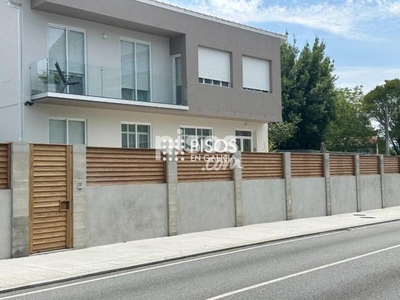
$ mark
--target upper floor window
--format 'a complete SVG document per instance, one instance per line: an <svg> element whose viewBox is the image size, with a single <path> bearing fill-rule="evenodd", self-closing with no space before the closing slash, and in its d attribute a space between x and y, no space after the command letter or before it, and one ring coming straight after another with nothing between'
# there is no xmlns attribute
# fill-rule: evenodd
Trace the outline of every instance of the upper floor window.
<svg viewBox="0 0 400 300"><path fill-rule="evenodd" d="M86 144L86 122L83 120L61 119L49 119L49 142L52 144Z"/></svg>
<svg viewBox="0 0 400 300"><path fill-rule="evenodd" d="M124 148L134 148L149 149L151 146L150 138L151 134L150 125L144 124L134 124L124 123L121 124L122 146Z"/></svg>
<svg viewBox="0 0 400 300"><path fill-rule="evenodd" d="M198 47L198 65L199 75L198 73L200 83L216 85L221 86L230 87L231 77L231 56L229 52L212 49L203 47Z"/></svg>
<svg viewBox="0 0 400 300"><path fill-rule="evenodd" d="M243 88L249 90L264 92L270 92L270 62L266 60L245 56L243 56Z"/></svg>

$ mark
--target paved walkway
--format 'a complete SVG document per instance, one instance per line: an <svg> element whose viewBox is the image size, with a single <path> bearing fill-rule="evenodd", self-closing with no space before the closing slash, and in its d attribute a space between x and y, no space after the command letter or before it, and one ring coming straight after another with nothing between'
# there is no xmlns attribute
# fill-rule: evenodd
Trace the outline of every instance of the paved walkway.
<svg viewBox="0 0 400 300"><path fill-rule="evenodd" d="M237 228L230 228L211 231L145 240L84 249L58 252L32 256L24 258L4 260L0 260L0 292L15 289L81 277L124 268L142 266L148 264L215 251L260 243L330 231L396 220L400 220L400 207L395 207L382 210L369 211L358 214L347 214L325 217L302 219L254 225Z"/></svg>

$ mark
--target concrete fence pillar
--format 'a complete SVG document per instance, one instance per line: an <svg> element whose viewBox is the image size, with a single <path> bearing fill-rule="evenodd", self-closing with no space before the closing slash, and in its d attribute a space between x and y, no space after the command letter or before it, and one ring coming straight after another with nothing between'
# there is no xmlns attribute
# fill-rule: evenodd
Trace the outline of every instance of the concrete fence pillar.
<svg viewBox="0 0 400 300"><path fill-rule="evenodd" d="M30 208L29 193L30 187L29 183L30 173L30 146L26 143L14 142L11 146L11 178L12 200L12 229L11 254L13 258L23 257L29 255L29 212Z"/></svg>
<svg viewBox="0 0 400 300"><path fill-rule="evenodd" d="M357 208L357 212L361 212L362 209L361 204L361 199L360 174L360 157L359 155L355 155L354 158L354 172L356 179L356 190Z"/></svg>
<svg viewBox="0 0 400 300"><path fill-rule="evenodd" d="M291 164L291 154L290 152L286 152L284 153L283 154L283 164L284 172L285 186L286 206L286 219L288 220L292 220L293 218L292 194L292 185Z"/></svg>
<svg viewBox="0 0 400 300"><path fill-rule="evenodd" d="M178 235L179 214L177 189L178 183L178 169L176 157L174 154L168 154L166 162L166 180L167 184L168 218L168 235L171 236Z"/></svg>
<svg viewBox="0 0 400 300"><path fill-rule="evenodd" d="M236 227L240 227L243 226L243 192L242 175L241 152L236 152L234 155L235 163L233 169L232 168L233 175L235 194L235 217Z"/></svg>
<svg viewBox="0 0 400 300"><path fill-rule="evenodd" d="M326 154L323 154L324 166L325 187L326 193L326 214L327 216L331 216L332 215L332 211L331 192L331 186L330 167L330 156L328 153L324 153Z"/></svg>
<svg viewBox="0 0 400 300"><path fill-rule="evenodd" d="M85 248L87 240L86 231L86 212L87 208L86 201L86 145L73 145L73 213L73 248Z"/></svg>
<svg viewBox="0 0 400 300"><path fill-rule="evenodd" d="M386 200L385 185L385 181L384 162L384 157L385 156L381 155L379 157L379 163L380 177L381 195L381 203L382 208L386 208Z"/></svg>

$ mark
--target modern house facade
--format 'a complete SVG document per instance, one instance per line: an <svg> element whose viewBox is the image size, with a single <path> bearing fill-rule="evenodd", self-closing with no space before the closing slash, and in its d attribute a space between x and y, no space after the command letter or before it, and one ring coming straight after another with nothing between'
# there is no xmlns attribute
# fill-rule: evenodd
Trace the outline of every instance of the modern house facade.
<svg viewBox="0 0 400 300"><path fill-rule="evenodd" d="M0 78L0 142L15 141L50 144L85 144L89 146L147 148L154 148L157 136L176 136L179 130L185 135L201 139L211 135L219 137L235 136L241 151L268 152L268 122L281 121L280 45L286 40L286 36L218 19L151 0L21 0L0 2L0 17L2 28L0 43L2 67Z"/></svg>

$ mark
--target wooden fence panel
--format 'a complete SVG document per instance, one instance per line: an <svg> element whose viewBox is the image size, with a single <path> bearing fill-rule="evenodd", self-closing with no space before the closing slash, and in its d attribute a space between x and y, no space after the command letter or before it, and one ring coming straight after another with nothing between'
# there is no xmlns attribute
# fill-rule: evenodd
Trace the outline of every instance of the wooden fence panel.
<svg viewBox="0 0 400 300"><path fill-rule="evenodd" d="M284 177L283 164L283 153L255 153L243 152L242 155L242 178L246 180L251 179L270 179L277 178L281 179Z"/></svg>
<svg viewBox="0 0 400 300"><path fill-rule="evenodd" d="M333 176L354 176L355 174L355 169L354 156L352 155L330 155L330 175Z"/></svg>
<svg viewBox="0 0 400 300"><path fill-rule="evenodd" d="M293 154L292 152L291 156L292 178L307 177L324 177L323 155L319 154Z"/></svg>
<svg viewBox="0 0 400 300"><path fill-rule="evenodd" d="M379 167L379 156L360 156L360 175L378 175L380 174Z"/></svg>
<svg viewBox="0 0 400 300"><path fill-rule="evenodd" d="M185 182L208 181L229 181L233 179L232 175L233 173L228 163L225 167L218 170L203 170L206 166L206 160L205 155L218 157L226 156L230 158L233 155L229 154L195 154L185 153L184 155L180 155L178 162L178 182ZM212 161L209 166L210 168L215 164ZM183 158L184 160L180 159Z"/></svg>
<svg viewBox="0 0 400 300"><path fill-rule="evenodd" d="M385 156L384 159L384 173L387 174L399 174L400 172L400 164L399 157L395 156Z"/></svg>
<svg viewBox="0 0 400 300"><path fill-rule="evenodd" d="M0 189L10 189L11 187L11 144L0 144Z"/></svg>
<svg viewBox="0 0 400 300"><path fill-rule="evenodd" d="M109 148L87 147L87 186L124 185L150 183L166 183L165 172L165 161L156 159L156 150L152 149L136 149L114 148Z"/></svg>

